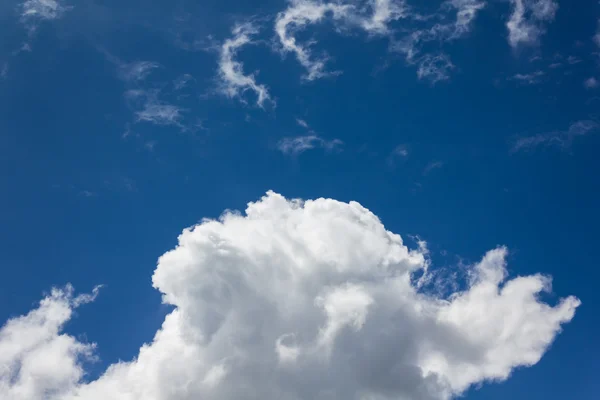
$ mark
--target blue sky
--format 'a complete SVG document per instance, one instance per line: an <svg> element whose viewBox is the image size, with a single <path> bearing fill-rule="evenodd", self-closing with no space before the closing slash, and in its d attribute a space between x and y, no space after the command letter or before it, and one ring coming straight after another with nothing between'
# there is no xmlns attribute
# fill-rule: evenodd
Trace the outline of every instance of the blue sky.
<svg viewBox="0 0 600 400"><path fill-rule="evenodd" d="M0 161L3 167L0 224L2 278L0 286L0 349L21 348L0 360L7 366L5 396L23 400L98 398L139 399L236 398L237 389L254 397L303 398L443 399L461 395L468 399L596 398L599 388L593 372L599 370L597 268L593 248L600 238L599 121L600 87L600 5L595 1L536 0L366 1L194 1L30 0L0 3ZM410 284L408 306L434 307L435 322L430 329L420 318L405 338L377 349L383 354L417 348L420 356L398 356L398 365L415 368L422 389L413 389L405 371L354 386L341 383L367 373L356 364L327 379L315 379L310 340L287 348L300 353L292 375L251 356L250 345L239 345L245 361L231 361L234 351L180 339L202 355L171 364L158 353L167 345L154 337L158 332L171 332L162 322L181 318L188 331L206 335L209 309L239 328L256 328L239 316L247 309L210 302L198 294L222 286L211 279L218 276L242 303L254 304L252 293L268 292L273 304L285 303L278 288L301 294L304 287L275 279L260 266L297 265L304 252L281 262L286 249L303 248L313 256L310 282L319 282L307 308L294 317L322 333L346 322L357 330L332 330L330 372L340 362L339 353L361 356L358 343L370 343L376 322L393 331L392 306L376 266L363 267L368 274L348 273L370 255L384 259L398 249L386 240L371 242L371 229L382 235L376 223L362 228L349 202L356 201L376 215L387 230L399 234L412 252L399 265L423 256L407 274L429 275L426 285ZM488 268L540 283L539 274L552 277L552 290L527 296L509 293L488 307L487 321L452 301L452 292L476 309L488 300L474 295L487 278ZM70 312L29 348L18 340L45 323L31 317L53 286L61 293L46 298ZM257 228L251 213L239 222L225 219L214 233L198 228L187 242L177 239L184 229L230 210L245 210L248 202L258 202L258 219L275 228ZM336 204L312 202L325 210L314 226L310 209L279 205L269 189L289 199L336 199ZM45 349L73 372L68 378L28 370L27 361L41 365ZM216 234L247 258L220 259L217 252L198 250ZM479 350L451 356L442 328L455 323L465 345ZM271 285L236 287L239 278L217 269L215 264L252 272ZM351 322L319 309L317 300L367 318ZM159 383L151 395L136 390L121 374ZM264 376L249 371L273 374L274 388L255 384L250 391L241 383ZM46 349L59 338L73 339L66 354ZM329 250L344 268L330 281ZM559 299L581 299L581 306L563 310ZM140 376L159 361L174 368ZM292 219L316 228L296 232ZM279 313L272 326L292 328ZM89 292L102 285L95 300L77 294ZM369 358L372 371L385 366L381 360ZM179 378L208 385L189 388ZM30 371L35 387L23 386ZM92 356L80 348L95 343ZM512 281L493 284L499 292ZM148 342L147 360L139 351ZM115 373L104 372L121 361ZM527 332L516 327L534 324ZM285 246L273 237L291 241Z"/></svg>

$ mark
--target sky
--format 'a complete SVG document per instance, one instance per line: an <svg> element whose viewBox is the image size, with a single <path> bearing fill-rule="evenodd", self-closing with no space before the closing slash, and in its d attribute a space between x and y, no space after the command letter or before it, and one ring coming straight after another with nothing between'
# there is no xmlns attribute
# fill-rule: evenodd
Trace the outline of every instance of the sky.
<svg viewBox="0 0 600 400"><path fill-rule="evenodd" d="M600 239L600 157L600 2L589 0L266 0L262 1L120 0L6 0L0 3L0 261L0 399L31 400L352 399L361 400L596 399L600 390L597 372L600 368L599 273L593 248Z"/></svg>

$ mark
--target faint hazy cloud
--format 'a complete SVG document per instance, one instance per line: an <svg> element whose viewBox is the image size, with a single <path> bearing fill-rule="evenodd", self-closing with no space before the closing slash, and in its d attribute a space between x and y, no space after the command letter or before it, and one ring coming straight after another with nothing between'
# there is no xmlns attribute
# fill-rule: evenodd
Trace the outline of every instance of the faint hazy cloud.
<svg viewBox="0 0 600 400"><path fill-rule="evenodd" d="M173 81L173 86L175 90L180 90L184 88L188 85L188 83L194 80L193 76L190 74L183 74Z"/></svg>
<svg viewBox="0 0 600 400"><path fill-rule="evenodd" d="M553 131L530 136L521 137L515 140L511 148L511 153L522 151L531 150L540 147L549 147L553 146L562 149L568 149L576 138L598 131L600 124L593 120L580 120L570 125L567 130L557 131Z"/></svg>
<svg viewBox="0 0 600 400"><path fill-rule="evenodd" d="M449 79L449 72L455 67L448 56L444 54L438 54L436 55L426 55L419 60L417 71L418 78L427 80L433 83Z"/></svg>
<svg viewBox="0 0 600 400"><path fill-rule="evenodd" d="M277 145L278 150L285 154L296 155L300 154L308 150L316 148L322 148L328 150L333 150L343 145L342 141L338 139L326 140L316 135L306 135L308 136L287 137L280 140Z"/></svg>
<svg viewBox="0 0 600 400"><path fill-rule="evenodd" d="M598 87L599 85L599 84L598 80L594 77L590 77L584 81L584 87L587 89L593 89Z"/></svg>
<svg viewBox="0 0 600 400"><path fill-rule="evenodd" d="M156 89L142 90L144 89L133 89L125 92L126 99L136 108L135 114L138 122L149 122L158 125L172 125L177 126L183 129L183 126L181 122L183 118L182 114L185 110L175 105L159 100L159 91Z"/></svg>
<svg viewBox="0 0 600 400"><path fill-rule="evenodd" d="M486 2L478 0L451 0L443 3L440 10L428 18L422 19L430 24L430 26L412 31L408 34L393 40L390 46L391 51L403 54L408 65L417 65L417 76L421 79L426 79L433 83L449 79L449 73L454 67L449 57L445 54L437 52L437 54L423 53L422 47L427 43L436 42L442 44L454 41L464 37L471 31L474 21L479 11L485 7ZM449 22L438 22L439 19L445 20L447 13L454 13L454 19Z"/></svg>
<svg viewBox="0 0 600 400"><path fill-rule="evenodd" d="M409 155L408 145L402 144L397 146L396 146L392 152L388 155L387 162L390 167L394 167L397 161L397 160L401 160L406 159Z"/></svg>
<svg viewBox="0 0 600 400"><path fill-rule="evenodd" d="M305 120L297 118L296 121L298 125L306 129L309 129L309 125L308 124Z"/></svg>
<svg viewBox="0 0 600 400"><path fill-rule="evenodd" d="M147 61L137 61L129 63L120 63L118 66L118 73L121 78L126 81L133 82L144 80L151 72L154 69L158 68L159 64L155 62Z"/></svg>
<svg viewBox="0 0 600 400"><path fill-rule="evenodd" d="M73 7L71 6L66 6L62 0L26 0L21 5L21 17L24 22L27 22L43 20L51 20L59 18L67 11Z"/></svg>
<svg viewBox="0 0 600 400"><path fill-rule="evenodd" d="M243 23L235 26L232 31L233 37L225 41L221 46L218 69L219 83L220 92L231 98L237 98L244 102L242 94L248 90L253 91L257 97L256 103L261 109L264 105L265 101L270 101L274 104L266 86L256 83L255 74L245 74L243 70L243 64L235 59L237 53L241 47L252 43L252 37L258 33L258 28L251 23Z"/></svg>
<svg viewBox="0 0 600 400"><path fill-rule="evenodd" d="M434 161L432 162L431 162L427 165L426 166L423 171L423 175L427 175L433 171L433 170L441 168L444 166L444 162L440 161Z"/></svg>
<svg viewBox="0 0 600 400"><path fill-rule="evenodd" d="M540 70L534 72L526 74L515 74L511 79L520 83L530 85L540 83L542 78L546 75L545 74L544 72Z"/></svg>

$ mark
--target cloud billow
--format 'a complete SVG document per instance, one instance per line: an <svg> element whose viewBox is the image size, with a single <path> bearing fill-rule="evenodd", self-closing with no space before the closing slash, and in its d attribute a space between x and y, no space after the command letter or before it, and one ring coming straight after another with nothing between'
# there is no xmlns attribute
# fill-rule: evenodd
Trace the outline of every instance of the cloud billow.
<svg viewBox="0 0 600 400"><path fill-rule="evenodd" d="M537 295L550 289L550 279L539 274L508 279L506 267L507 250L502 247L491 250L469 270L469 280L463 290L444 297L421 290L421 284L431 278L425 244L410 250L400 236L385 229L378 217L356 202L345 203L330 199L290 200L270 191L260 201L249 203L245 213L227 212L217 220L206 220L182 232L177 247L160 257L152 278L154 287L162 293L164 302L175 306L151 342L141 347L138 356L132 361L113 364L95 381L83 382L82 360L93 356L94 347L61 332L75 307L92 299L56 289L35 311L9 321L0 331L0 358L5 368L0 371L0 398L35 400L44 392L47 400L185 400L208 398L217 400L250 399L380 399L445 400L459 395L473 385L487 381L507 379L515 367L536 365L561 329L561 325L570 321L580 303L576 297L567 297L554 306L542 302ZM37 362L30 363L35 353Z"/></svg>

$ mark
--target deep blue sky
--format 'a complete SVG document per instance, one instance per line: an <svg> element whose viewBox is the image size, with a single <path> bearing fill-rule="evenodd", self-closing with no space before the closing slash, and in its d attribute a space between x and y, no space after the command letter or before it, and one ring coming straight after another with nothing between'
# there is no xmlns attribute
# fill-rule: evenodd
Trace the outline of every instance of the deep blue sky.
<svg viewBox="0 0 600 400"><path fill-rule="evenodd" d="M273 15L287 7L284 1L241 2L237 0L199 1L78 1L60 17L35 20L36 30L29 34L17 1L0 4L0 66L7 65L0 83L0 266L0 321L27 312L48 288L70 282L79 290L88 291L96 284L106 284L99 297L68 324L68 331L97 343L101 362L93 368L96 374L116 360L134 357L141 343L151 340L168 310L149 281L159 256L174 246L181 230L205 217L217 217L224 209L242 209L270 189L290 197L356 200L379 216L389 230L405 235L418 235L428 241L434 261L440 265L475 261L487 250L503 243L511 250L509 266L513 276L540 272L554 277L551 301L573 293L584 303L537 367L517 371L509 381L469 391L467 399L591 399L597 397L600 345L598 271L594 248L600 239L600 157L600 136L595 127L565 143L552 142L578 121L597 121L600 89L585 87L584 82L595 75L600 80L599 50L594 41L600 9L596 0L560 1L554 21L545 23L539 42L510 47L506 25L511 10L508 2L492 1L474 19L470 32L456 41L431 45L447 54L455 65L447 79L434 83L417 77L417 67L390 49L390 37L370 37L362 32L336 33L330 21L307 27L297 37L318 39L312 54L328 51L327 70L342 70L342 75L303 82L304 70L291 53L283 57L274 49ZM232 99L219 93L218 52L235 24L253 17L261 27L254 44L241 48L236 57L267 88L277 104L258 107L252 90ZM137 120L138 103L126 95L127 90L156 90L161 100L182 110L179 125ZM333 150L316 147L295 156L277 150L281 138L308 135L308 129L325 140L339 139L344 144ZM119 75L119 67L140 60L158 63L145 79L134 82ZM519 140L540 134L540 143L512 152ZM184 88L176 91L173 82L185 74L192 76ZM541 71L537 79L518 79ZM393 155L399 145L408 155ZM17 51L27 42L31 51Z"/></svg>

